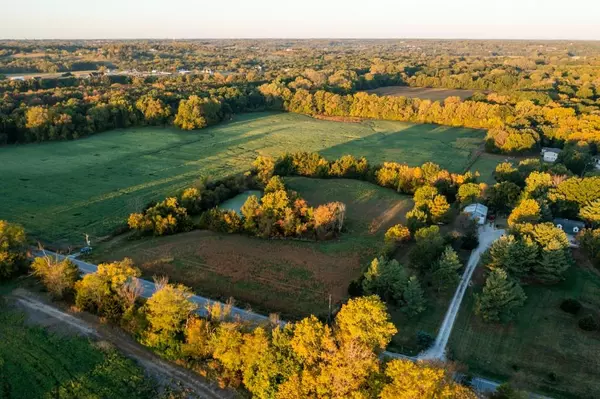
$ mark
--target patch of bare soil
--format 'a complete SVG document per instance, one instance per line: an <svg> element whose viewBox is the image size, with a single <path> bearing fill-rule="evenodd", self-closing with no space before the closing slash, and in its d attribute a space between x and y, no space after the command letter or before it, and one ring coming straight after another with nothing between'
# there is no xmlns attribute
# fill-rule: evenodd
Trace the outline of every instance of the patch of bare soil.
<svg viewBox="0 0 600 399"><path fill-rule="evenodd" d="M131 358L146 370L147 374L155 379L161 387L184 391L191 397L206 399L227 399L240 397L235 391L222 389L191 371L166 361L162 359L135 341L124 331L116 327L103 323L96 317L87 313L75 313L56 304L48 302L45 298L23 289L16 289L10 297L18 308L26 312L28 318L28 322L41 325L48 328L52 331L68 334L74 334L87 336L96 341L96 345L100 348L114 347L126 356Z"/></svg>
<svg viewBox="0 0 600 399"><path fill-rule="evenodd" d="M154 269L158 272L167 265L171 266L168 271L172 275L185 274L188 284L195 285L191 280L203 279L201 271L228 277L232 282L243 281L259 281L282 292L295 293L299 290L306 289L332 294L335 300L345 297L348 284L360 269L360 257L358 253L351 253L343 256L326 254L316 249L279 240L261 240L239 235L219 235L203 231L194 231L189 233L179 234L176 239L164 239L147 242L142 246L127 247L126 252L142 269ZM120 254L112 253L118 258Z"/></svg>

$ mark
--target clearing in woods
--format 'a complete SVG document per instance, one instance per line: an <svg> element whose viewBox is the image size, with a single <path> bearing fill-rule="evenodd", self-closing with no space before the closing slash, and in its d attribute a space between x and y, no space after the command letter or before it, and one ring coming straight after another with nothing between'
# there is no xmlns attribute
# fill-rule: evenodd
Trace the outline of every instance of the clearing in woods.
<svg viewBox="0 0 600 399"><path fill-rule="evenodd" d="M336 158L346 154L366 157L373 163L388 161L405 162L413 166L432 161L453 172L463 172L471 154L483 141L484 131L435 125L369 120L358 123L346 123L318 120L305 116L286 113L255 113L235 116L233 121L197 131L187 132L171 127L132 128L102 133L80 140L0 147L0 196L3 200L0 218L23 224L30 236L51 244L82 245L84 232L90 234L94 240L109 234L124 223L128 214L142 209L145 204L172 194L203 177L218 178L249 169L257 155L277 156L286 151L319 151L328 158Z"/></svg>
<svg viewBox="0 0 600 399"><path fill-rule="evenodd" d="M442 101L448 97L454 96L459 97L464 100L472 96L476 92L473 90L453 89L435 88L413 87L405 86L389 86L385 87L382 87L375 89L365 91L370 94L376 94L382 96L403 97L427 99L434 101Z"/></svg>
<svg viewBox="0 0 600 399"><path fill-rule="evenodd" d="M200 295L223 300L234 297L240 307L247 305L260 312L280 312L284 318L291 319L310 314L327 315L329 294L335 305L346 297L349 283L361 274L363 266L375 256L382 247L384 232L393 225L404 222L405 213L413 207L412 198L366 182L344 179L332 179L324 180L299 177L286 178L287 187L296 191L312 205L333 201L343 201L347 207L345 231L339 239L322 242L260 239L237 234L229 235L203 231L198 231L172 236L128 241L120 237L101 245L92 258L97 262L131 257L147 277L155 275L168 275L172 281L186 284Z"/></svg>

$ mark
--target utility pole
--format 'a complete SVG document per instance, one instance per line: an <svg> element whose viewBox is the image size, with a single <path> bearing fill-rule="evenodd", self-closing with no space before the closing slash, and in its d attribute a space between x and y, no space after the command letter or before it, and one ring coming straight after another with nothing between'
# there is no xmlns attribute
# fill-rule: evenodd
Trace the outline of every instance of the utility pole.
<svg viewBox="0 0 600 399"><path fill-rule="evenodd" d="M328 307L328 323L331 323L332 319L332 296L333 295L329 294Z"/></svg>

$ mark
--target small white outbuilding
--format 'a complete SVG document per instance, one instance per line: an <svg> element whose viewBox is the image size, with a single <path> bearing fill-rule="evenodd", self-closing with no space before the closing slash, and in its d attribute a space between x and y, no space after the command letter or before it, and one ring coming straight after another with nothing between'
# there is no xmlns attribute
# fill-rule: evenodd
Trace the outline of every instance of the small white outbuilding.
<svg viewBox="0 0 600 399"><path fill-rule="evenodd" d="M475 219L480 226L486 223L488 211L488 207L480 203L474 203L467 206L463 209L463 212L469 214L474 221Z"/></svg>
<svg viewBox="0 0 600 399"><path fill-rule="evenodd" d="M542 157L545 162L553 163L556 162L557 158L561 151L561 149L557 148L553 148L546 147L542 148L541 153Z"/></svg>

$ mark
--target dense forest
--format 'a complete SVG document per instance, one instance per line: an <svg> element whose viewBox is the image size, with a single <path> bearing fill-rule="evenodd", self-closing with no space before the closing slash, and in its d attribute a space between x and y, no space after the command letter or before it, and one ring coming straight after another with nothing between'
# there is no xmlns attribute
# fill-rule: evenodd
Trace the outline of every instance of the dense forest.
<svg viewBox="0 0 600 399"><path fill-rule="evenodd" d="M575 145L580 152L596 155L600 134L600 46L593 42L538 42L407 40L323 40L305 41L283 40L220 40L216 41L60 41L0 42L0 122L0 143L15 143L71 139L111 129L136 125L156 125L173 124L183 129L196 129L228 119L232 113L274 109L320 116L374 118L488 129L487 151L510 153L527 152L542 146ZM441 102L412 98L369 95L360 91L390 85L475 90L465 102L452 96ZM51 73L34 77L13 75L43 72ZM75 74L88 68L90 73Z"/></svg>

